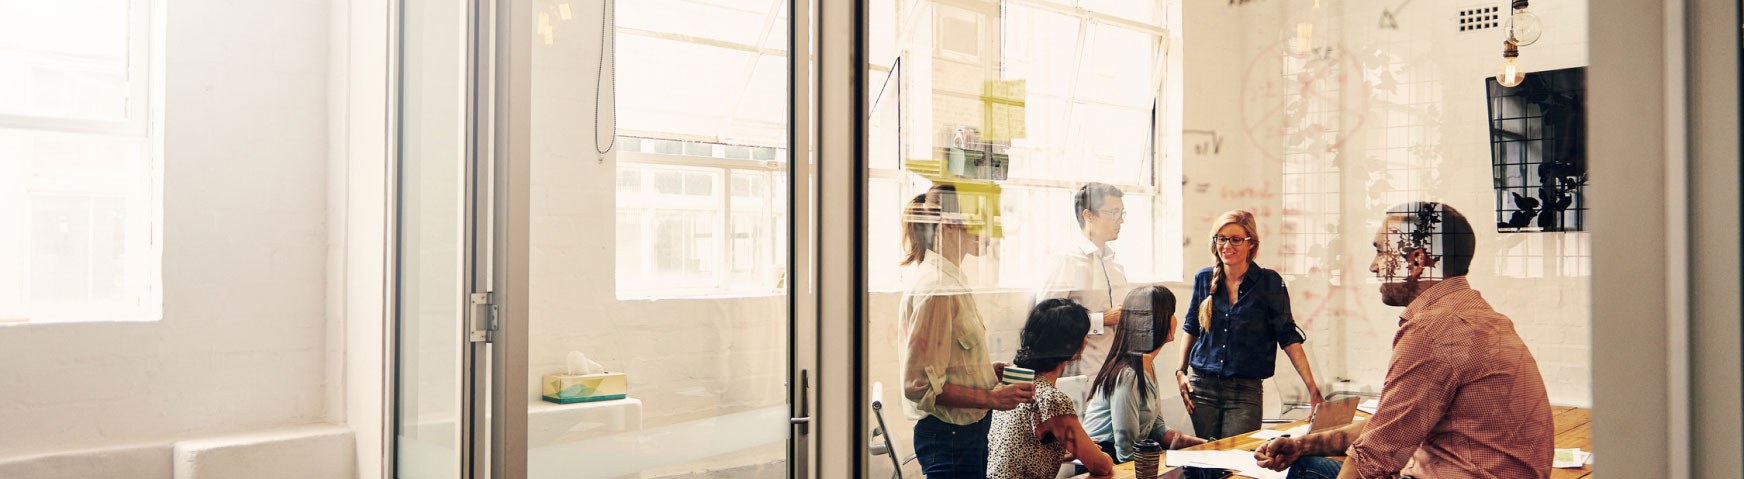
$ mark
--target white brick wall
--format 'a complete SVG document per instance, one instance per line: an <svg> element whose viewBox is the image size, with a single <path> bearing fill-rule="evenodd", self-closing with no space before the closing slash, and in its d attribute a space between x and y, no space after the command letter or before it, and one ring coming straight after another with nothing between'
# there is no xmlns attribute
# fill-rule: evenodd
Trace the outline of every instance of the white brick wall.
<svg viewBox="0 0 1744 479"><path fill-rule="evenodd" d="M0 430L0 458L217 435L229 432L317 422L326 416L325 291L328 1L308 0L262 4L194 0L167 2L163 212L163 316L157 322L32 325L0 328Z"/></svg>

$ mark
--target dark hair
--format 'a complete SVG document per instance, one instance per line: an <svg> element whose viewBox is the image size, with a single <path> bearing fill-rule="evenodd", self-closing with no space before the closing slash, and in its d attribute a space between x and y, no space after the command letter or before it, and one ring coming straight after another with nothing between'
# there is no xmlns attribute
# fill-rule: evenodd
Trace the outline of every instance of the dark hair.
<svg viewBox="0 0 1744 479"><path fill-rule="evenodd" d="M942 222L943 213L958 213L959 209L954 185L935 185L926 192L915 196L908 203L904 209L902 220L902 237L904 248L904 256L901 265L907 265L923 261L928 251L933 246L939 226Z"/></svg>
<svg viewBox="0 0 1744 479"><path fill-rule="evenodd" d="M1398 205L1387 210L1387 215L1399 225L1398 238L1402 254L1421 249L1437 260L1445 278L1467 275L1475 250L1475 236L1472 228L1466 218L1451 206L1436 202L1424 202L1418 201Z"/></svg>
<svg viewBox="0 0 1744 479"><path fill-rule="evenodd" d="M1075 195L1073 216L1077 220L1080 227L1084 227L1083 211L1088 210L1096 212L1102 207L1108 197L1123 198L1123 192L1112 185L1096 182L1089 182L1080 187Z"/></svg>
<svg viewBox="0 0 1744 479"><path fill-rule="evenodd" d="M1112 394L1122 368L1131 369L1137 378L1136 386L1141 396L1148 394L1150 384L1143 372L1144 355L1156 350L1163 345L1172 329L1171 321L1176 305L1175 296L1166 288L1159 285L1150 285L1135 289L1126 296L1120 311L1119 323L1107 358L1092 382L1091 399L1098 393Z"/></svg>
<svg viewBox="0 0 1744 479"><path fill-rule="evenodd" d="M1055 369L1075 356L1083 346L1090 327L1090 321L1087 309L1069 299L1055 298L1043 301L1032 309L1020 334L1020 345L1013 361L1015 366L1033 370L1038 374Z"/></svg>

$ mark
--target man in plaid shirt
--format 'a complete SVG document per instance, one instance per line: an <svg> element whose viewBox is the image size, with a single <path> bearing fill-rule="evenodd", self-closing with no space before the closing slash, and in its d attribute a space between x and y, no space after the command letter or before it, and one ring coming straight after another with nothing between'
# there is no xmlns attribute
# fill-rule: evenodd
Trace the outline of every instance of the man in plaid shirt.
<svg viewBox="0 0 1744 479"><path fill-rule="evenodd" d="M1255 451L1260 465L1276 470L1291 468L1289 478L1548 478L1552 466L1554 426L1548 397L1535 360L1517 334L1510 319L1494 311L1465 280L1476 242L1468 221L1453 208L1438 203L1418 202L1393 207L1375 238L1376 257L1370 268L1381 280L1382 299L1387 305L1407 307L1401 316L1378 409L1370 420L1300 438L1276 438ZM1322 456L1346 454L1343 464Z"/></svg>

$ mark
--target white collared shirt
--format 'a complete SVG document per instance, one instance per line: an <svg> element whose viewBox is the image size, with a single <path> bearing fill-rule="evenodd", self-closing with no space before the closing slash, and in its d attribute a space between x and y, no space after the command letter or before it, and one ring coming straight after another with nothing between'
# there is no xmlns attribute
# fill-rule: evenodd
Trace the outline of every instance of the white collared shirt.
<svg viewBox="0 0 1744 479"><path fill-rule="evenodd" d="M1102 313L1118 305L1130 289L1123 267L1114 260L1115 253L1111 247L1099 248L1086 237L1079 235L1073 243L1060 254L1042 286L1037 290L1035 303L1054 298L1068 298L1088 309L1092 313ZM1086 348L1081 358L1067 367L1063 375L1095 375L1105 360L1112 342L1113 331L1105 331L1103 335L1088 335Z"/></svg>

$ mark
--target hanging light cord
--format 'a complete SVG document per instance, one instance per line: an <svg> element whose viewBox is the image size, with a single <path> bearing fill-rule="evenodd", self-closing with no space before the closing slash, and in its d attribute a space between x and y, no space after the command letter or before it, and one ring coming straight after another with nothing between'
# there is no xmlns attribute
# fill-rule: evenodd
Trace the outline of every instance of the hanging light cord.
<svg viewBox="0 0 1744 479"><path fill-rule="evenodd" d="M606 154L615 147L616 127L616 113L615 92L616 82L615 59L615 48L607 49L608 34L614 24L615 9L611 7L616 0L604 0L602 8L601 47L599 67L596 73L596 101L594 106L595 146L596 152L601 155L598 160L602 165ZM609 52L612 56L613 86L614 99L612 103L610 135L607 144L604 149L598 147L598 125L600 121L600 105L603 92L603 76L606 66L606 57Z"/></svg>

